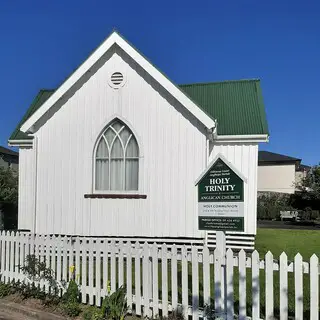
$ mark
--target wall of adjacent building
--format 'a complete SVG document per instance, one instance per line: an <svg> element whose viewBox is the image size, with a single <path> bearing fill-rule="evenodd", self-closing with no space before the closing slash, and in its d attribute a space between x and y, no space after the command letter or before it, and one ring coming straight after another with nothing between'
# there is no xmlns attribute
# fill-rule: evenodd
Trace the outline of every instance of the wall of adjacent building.
<svg viewBox="0 0 320 320"><path fill-rule="evenodd" d="M296 168L294 163L290 164L282 164L258 165L258 191L263 192L275 192L286 193L291 194L295 192L295 185L294 187L296 176Z"/></svg>

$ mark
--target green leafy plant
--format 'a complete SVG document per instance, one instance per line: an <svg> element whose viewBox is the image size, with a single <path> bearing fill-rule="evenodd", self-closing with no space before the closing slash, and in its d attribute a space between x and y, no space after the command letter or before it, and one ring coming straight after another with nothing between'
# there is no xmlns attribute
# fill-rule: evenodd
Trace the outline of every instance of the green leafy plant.
<svg viewBox="0 0 320 320"><path fill-rule="evenodd" d="M41 280L47 281L53 292L57 292L61 287L55 279L53 270L47 267L45 261L41 261L34 255L27 255L26 257L24 266L20 267L20 268L25 275L26 275L30 282L36 283L40 281Z"/></svg>
<svg viewBox="0 0 320 320"><path fill-rule="evenodd" d="M182 308L177 308L179 309L176 309L169 313L167 317L162 317L162 319L173 320L183 320L185 319L184 316Z"/></svg>
<svg viewBox="0 0 320 320"><path fill-rule="evenodd" d="M96 307L88 307L83 313L82 318L85 320L104 320L106 319L102 313L102 310Z"/></svg>
<svg viewBox="0 0 320 320"><path fill-rule="evenodd" d="M80 291L78 285L75 281L76 280L71 280L68 285L68 287L62 298L62 301L65 302L78 303L80 298Z"/></svg>
<svg viewBox="0 0 320 320"><path fill-rule="evenodd" d="M10 284L7 284L0 282L0 298L3 298L9 295L10 293L11 295L11 288Z"/></svg>
<svg viewBox="0 0 320 320"><path fill-rule="evenodd" d="M127 314L128 309L127 304L126 293L126 289L123 285L111 294L108 294L104 299L102 303L101 311L102 317L103 315L104 319L123 320Z"/></svg>
<svg viewBox="0 0 320 320"><path fill-rule="evenodd" d="M79 315L81 313L81 309L79 303L77 302L64 302L66 303L62 303L61 306L62 311L67 315L71 317L75 317Z"/></svg>

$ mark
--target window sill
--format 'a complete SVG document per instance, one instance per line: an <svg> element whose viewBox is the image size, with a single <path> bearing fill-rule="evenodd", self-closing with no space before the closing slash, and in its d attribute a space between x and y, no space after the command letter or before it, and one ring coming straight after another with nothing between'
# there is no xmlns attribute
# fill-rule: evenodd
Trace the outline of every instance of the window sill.
<svg viewBox="0 0 320 320"><path fill-rule="evenodd" d="M97 199L146 199L147 197L147 195L137 194L84 194L84 198Z"/></svg>

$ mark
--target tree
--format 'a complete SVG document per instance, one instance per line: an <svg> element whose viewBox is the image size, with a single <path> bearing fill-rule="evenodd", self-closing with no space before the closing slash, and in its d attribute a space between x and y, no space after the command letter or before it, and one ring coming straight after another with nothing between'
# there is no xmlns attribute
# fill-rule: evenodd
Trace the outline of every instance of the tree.
<svg viewBox="0 0 320 320"><path fill-rule="evenodd" d="M10 168L5 169L5 168L0 167L0 229L4 229L4 215L3 208L5 204L11 204L17 206L18 200L18 175L16 171Z"/></svg>
<svg viewBox="0 0 320 320"><path fill-rule="evenodd" d="M298 201L300 201L308 207L318 210L320 209L320 165L316 165L309 170L304 178L298 183L296 185Z"/></svg>

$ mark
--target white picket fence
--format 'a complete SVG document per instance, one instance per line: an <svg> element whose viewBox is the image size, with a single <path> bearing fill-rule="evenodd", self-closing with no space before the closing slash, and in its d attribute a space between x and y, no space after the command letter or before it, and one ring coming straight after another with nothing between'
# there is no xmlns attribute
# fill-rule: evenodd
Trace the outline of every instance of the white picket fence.
<svg viewBox="0 0 320 320"><path fill-rule="evenodd" d="M249 254L242 250L236 253L229 249L225 258L216 250L211 252L207 247L176 245L171 246L145 243L116 241L104 238L58 237L2 232L0 236L0 266L1 280L7 283L13 281L26 281L19 267L23 265L27 254L34 254L55 272L57 281L71 280L70 266L74 264L82 296L82 302L100 306L102 298L107 294L109 284L112 292L122 285L126 286L129 309L136 314L151 317L161 314L166 317L170 311L181 308L185 315L197 319L204 316L204 305L210 305L221 316L232 319L236 313L240 319L287 319L291 312L290 305L294 303L294 319L319 319L319 259L314 254L309 261L304 263L300 254L295 257L294 262L289 262L285 253L281 254L279 262L268 252L262 261L257 251ZM49 284L41 281L40 286L49 291ZM304 281L308 282L309 290L303 291ZM289 289L294 285L294 292Z"/></svg>

